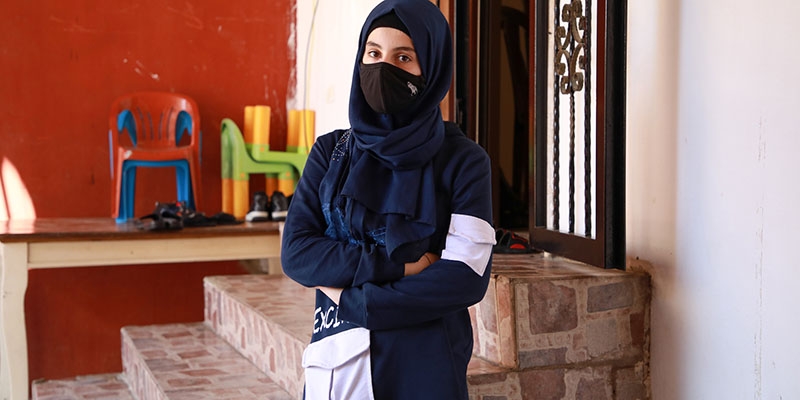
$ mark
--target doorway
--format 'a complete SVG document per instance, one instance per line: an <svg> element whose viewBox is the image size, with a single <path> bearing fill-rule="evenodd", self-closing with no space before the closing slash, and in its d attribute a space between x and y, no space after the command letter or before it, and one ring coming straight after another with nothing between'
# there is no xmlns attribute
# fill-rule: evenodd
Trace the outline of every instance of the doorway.
<svg viewBox="0 0 800 400"><path fill-rule="evenodd" d="M454 121L486 150L492 161L493 213L495 227L527 232L529 223L530 130L529 100L530 96L529 76L531 76L529 51L530 47L530 0L457 0L454 5L451 20L454 26L456 61L454 90L455 104Z"/></svg>

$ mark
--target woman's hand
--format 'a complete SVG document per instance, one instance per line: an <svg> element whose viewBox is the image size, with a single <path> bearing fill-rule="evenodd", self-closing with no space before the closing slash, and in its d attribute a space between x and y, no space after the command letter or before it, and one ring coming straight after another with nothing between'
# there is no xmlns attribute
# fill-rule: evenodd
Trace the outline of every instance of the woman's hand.
<svg viewBox="0 0 800 400"><path fill-rule="evenodd" d="M325 287L320 287L315 287L321 291L328 297L336 304L338 305L340 300L341 292L342 294L343 289L339 288Z"/></svg>
<svg viewBox="0 0 800 400"><path fill-rule="evenodd" d="M405 263L405 276L414 275L419 273L432 264L440 259L440 257L433 253L427 252L422 255L419 260L413 263ZM336 288L319 286L315 288L320 290L336 304L338 305L340 300L341 294L343 290L342 288Z"/></svg>
<svg viewBox="0 0 800 400"><path fill-rule="evenodd" d="M434 253L426 252L422 256L419 260L413 263L406 263L404 276L408 276L417 274L421 272L426 268L435 262L439 260L440 257Z"/></svg>

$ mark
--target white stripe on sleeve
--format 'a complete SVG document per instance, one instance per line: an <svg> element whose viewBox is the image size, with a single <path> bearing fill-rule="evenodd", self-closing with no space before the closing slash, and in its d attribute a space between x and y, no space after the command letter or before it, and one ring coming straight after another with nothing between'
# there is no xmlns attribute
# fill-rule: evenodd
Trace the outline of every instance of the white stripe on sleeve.
<svg viewBox="0 0 800 400"><path fill-rule="evenodd" d="M487 221L473 216L461 214L452 214L445 246L441 258L466 263L478 276L483 276L492 252L492 246L496 243L495 236L495 231Z"/></svg>

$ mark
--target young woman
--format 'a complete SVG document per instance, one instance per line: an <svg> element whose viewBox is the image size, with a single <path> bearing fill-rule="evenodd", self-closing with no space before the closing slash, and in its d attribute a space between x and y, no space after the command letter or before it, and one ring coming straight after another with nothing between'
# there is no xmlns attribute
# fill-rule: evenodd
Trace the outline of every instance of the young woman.
<svg viewBox="0 0 800 400"><path fill-rule="evenodd" d="M495 232L491 224L490 162L485 152L453 124L442 121L439 105L450 87L452 72L452 47L449 26L438 8L427 0L387 0L380 3L367 18L361 32L350 97L350 129L332 132L317 139L291 203L283 235L282 264L286 274L304 286L317 288L312 341L304 355L306 399L467 399L466 369L472 352L472 332L467 307L481 300L488 285Z"/></svg>

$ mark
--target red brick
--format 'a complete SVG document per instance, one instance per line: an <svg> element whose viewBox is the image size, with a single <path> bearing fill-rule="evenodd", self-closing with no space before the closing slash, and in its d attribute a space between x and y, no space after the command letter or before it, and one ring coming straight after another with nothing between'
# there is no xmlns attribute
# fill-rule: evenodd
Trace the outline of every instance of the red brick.
<svg viewBox="0 0 800 400"><path fill-rule="evenodd" d="M535 334L559 332L568 331L574 329L578 326L576 295L575 289L557 285L546 281L530 283L528 289L528 294L530 305L530 329Z"/></svg>
<svg viewBox="0 0 800 400"><path fill-rule="evenodd" d="M523 371L519 373L519 377L522 397L524 399L547 400L561 400L566 396L565 370L561 369L555 370L535 370Z"/></svg>

